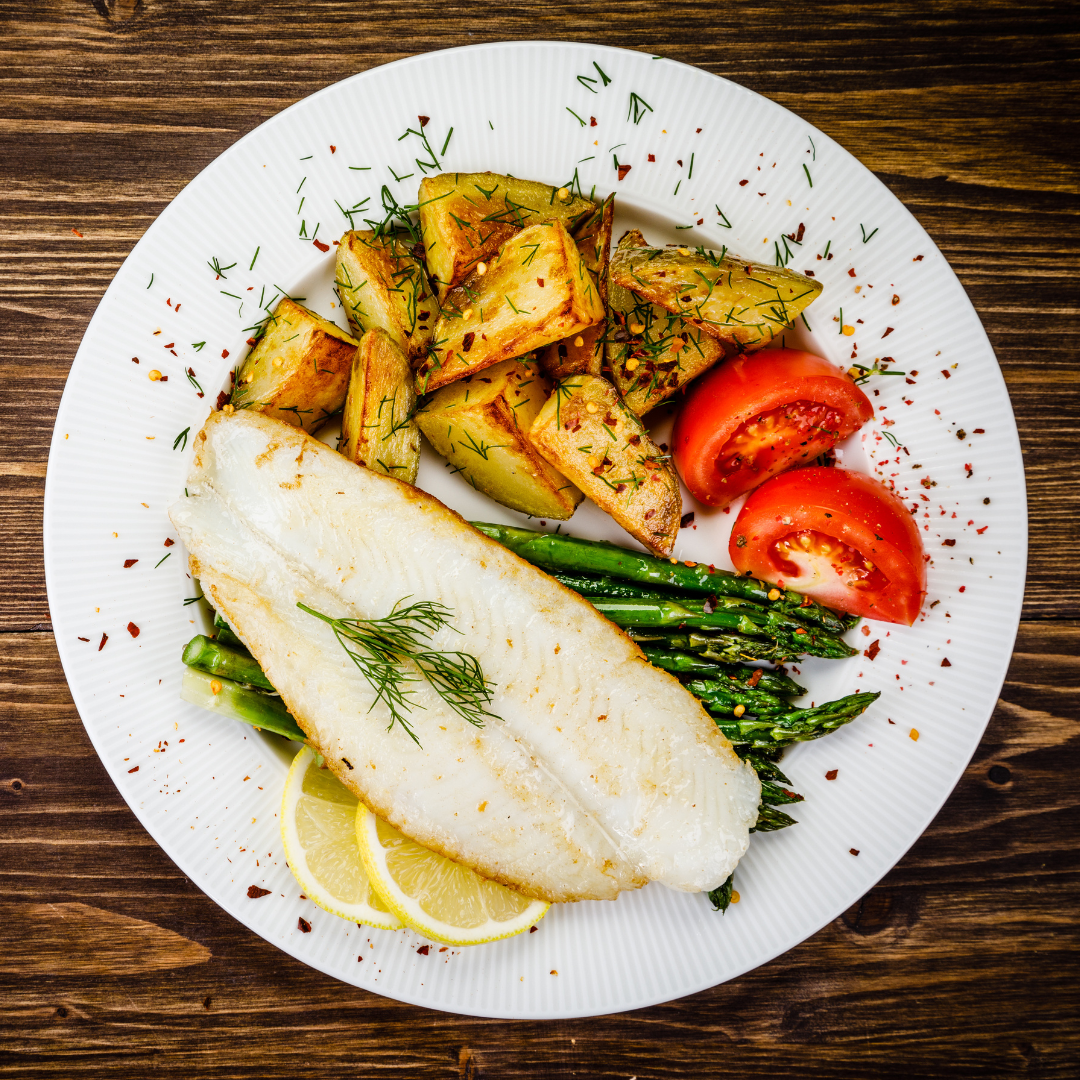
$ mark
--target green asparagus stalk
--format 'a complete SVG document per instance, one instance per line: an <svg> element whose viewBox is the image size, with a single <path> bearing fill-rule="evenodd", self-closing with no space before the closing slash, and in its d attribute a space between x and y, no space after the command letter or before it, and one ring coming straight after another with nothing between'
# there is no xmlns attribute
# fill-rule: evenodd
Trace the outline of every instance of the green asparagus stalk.
<svg viewBox="0 0 1080 1080"><path fill-rule="evenodd" d="M672 592L660 589L648 589L639 584L620 580L610 577L596 577L583 574L573 574L557 572L551 575L558 581L583 596L652 600L678 600L678 596Z"/></svg>
<svg viewBox="0 0 1080 1080"><path fill-rule="evenodd" d="M712 714L732 715L740 704L746 712L761 717L790 713L791 707L789 703L773 693L757 688L739 688L730 683L725 684L716 680L695 680L687 683L687 689L699 699Z"/></svg>
<svg viewBox="0 0 1080 1080"><path fill-rule="evenodd" d="M791 782L781 770L776 762L761 756L753 752L747 752L743 756L753 767L762 781L774 781L780 784L790 786Z"/></svg>
<svg viewBox="0 0 1080 1080"><path fill-rule="evenodd" d="M800 658L800 651L770 638L752 638L737 634L705 634L689 632L668 632L631 627L628 632L632 639L643 644L696 653L704 658L731 664L760 660L782 663Z"/></svg>
<svg viewBox="0 0 1080 1080"><path fill-rule="evenodd" d="M777 610L796 617L804 623L842 634L849 627L843 617L795 591L779 589L756 579L743 577L702 564L666 560L606 543L482 522L472 522L475 527L528 561L547 570L574 574L587 573L657 586L671 587L693 594L737 597L775 606Z"/></svg>
<svg viewBox="0 0 1080 1080"><path fill-rule="evenodd" d="M858 652L837 636L826 631L791 625L792 621L781 614L750 606L729 610L722 603L714 609L710 601L638 600L601 597L586 597L596 608L619 626L650 629L685 628L727 630L750 637L772 637L790 652L829 658L847 658Z"/></svg>
<svg viewBox="0 0 1080 1080"><path fill-rule="evenodd" d="M196 635L186 645L182 655L183 662L206 673L271 691L275 689L266 677L257 661L245 651L241 652L221 644L219 640L211 639L203 635Z"/></svg>
<svg viewBox="0 0 1080 1080"><path fill-rule="evenodd" d="M214 624L216 631L215 639L225 645L235 649L242 649L246 652L246 648L221 615L215 612L215 617Z"/></svg>
<svg viewBox="0 0 1080 1080"><path fill-rule="evenodd" d="M761 803L776 806L801 802L805 800L801 794L791 791L769 780L762 779L761 784Z"/></svg>
<svg viewBox="0 0 1080 1080"><path fill-rule="evenodd" d="M184 700L224 716L247 723L259 729L266 730L299 742L305 741L307 737L295 722L280 698L247 688L235 682L211 675L189 666L185 671L180 695Z"/></svg>
<svg viewBox="0 0 1080 1080"><path fill-rule="evenodd" d="M782 811L763 804L759 809L759 815L755 825L749 832L771 832L797 824L797 821Z"/></svg>
<svg viewBox="0 0 1080 1080"><path fill-rule="evenodd" d="M852 721L880 696L879 692L853 695L809 709L795 710L789 713L761 718L745 717L734 719L715 717L718 728L735 744L746 744L753 750L771 750L793 742L817 739Z"/></svg>
<svg viewBox="0 0 1080 1080"><path fill-rule="evenodd" d="M766 669L742 665L722 664L687 652L666 650L646 644L642 646L643 652L652 664L680 676L731 680L735 686L755 688L782 695L801 696L806 690L784 674Z"/></svg>
<svg viewBox="0 0 1080 1080"><path fill-rule="evenodd" d="M725 913L731 903L733 890L733 875L732 873L720 887L707 893L708 897L712 903L715 910Z"/></svg>

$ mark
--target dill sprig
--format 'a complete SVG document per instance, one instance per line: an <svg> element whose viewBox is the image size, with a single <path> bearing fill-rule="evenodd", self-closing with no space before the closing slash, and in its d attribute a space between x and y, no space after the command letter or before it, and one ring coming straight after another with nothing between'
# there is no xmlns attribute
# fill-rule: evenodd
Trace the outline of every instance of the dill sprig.
<svg viewBox="0 0 1080 1080"><path fill-rule="evenodd" d="M438 602L424 601L404 606L404 597L385 618L368 620L344 618L334 619L301 603L297 607L328 624L342 646L390 712L391 720L388 731L398 723L413 741L420 745L408 715L414 709L419 708L412 685L420 681L414 673L419 673L454 712L475 726L482 726L486 717L498 718L486 708L491 704L493 685L485 679L479 660L466 652L434 650L430 646L430 638L444 627L450 627L451 610Z"/></svg>

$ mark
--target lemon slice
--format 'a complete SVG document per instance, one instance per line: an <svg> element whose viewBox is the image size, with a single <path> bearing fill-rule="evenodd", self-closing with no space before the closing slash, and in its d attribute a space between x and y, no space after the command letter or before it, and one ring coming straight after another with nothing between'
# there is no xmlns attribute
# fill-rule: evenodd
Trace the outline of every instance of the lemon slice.
<svg viewBox="0 0 1080 1080"><path fill-rule="evenodd" d="M384 902L406 925L427 937L449 945L475 945L523 933L545 915L550 905L484 878L471 869L438 854L409 839L360 803L356 811L356 832L359 851L372 886Z"/></svg>
<svg viewBox="0 0 1080 1080"><path fill-rule="evenodd" d="M348 920L386 929L399 929L403 924L382 902L370 884L358 851L355 826L357 798L342 785L330 771L319 767L314 752L305 746L296 756L287 777L282 806L282 837L288 865L307 896L321 908Z"/></svg>

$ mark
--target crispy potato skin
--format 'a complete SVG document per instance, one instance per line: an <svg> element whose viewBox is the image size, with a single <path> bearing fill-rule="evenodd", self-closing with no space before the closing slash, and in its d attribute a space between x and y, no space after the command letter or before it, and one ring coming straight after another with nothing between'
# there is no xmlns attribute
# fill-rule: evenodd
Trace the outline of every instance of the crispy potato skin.
<svg viewBox="0 0 1080 1080"><path fill-rule="evenodd" d="M569 519L584 496L542 457L526 435L552 388L530 358L506 361L447 386L431 395L417 415L417 423L436 451L448 460L468 483L500 503L518 511L542 518Z"/></svg>
<svg viewBox="0 0 1080 1080"><path fill-rule="evenodd" d="M629 408L639 416L643 416L682 387L719 361L738 352L735 344L716 339L660 306L638 296L625 287L609 280L607 297L610 325L605 347L607 364L613 382ZM619 250L648 246L640 232L632 229L619 240Z"/></svg>
<svg viewBox="0 0 1080 1080"><path fill-rule="evenodd" d="M596 285L583 262L577 247L561 221L527 227L513 235L485 268L448 293L435 332L433 350L417 371L417 390L423 394L503 361L521 356L602 321L605 311Z"/></svg>
<svg viewBox="0 0 1080 1080"><path fill-rule="evenodd" d="M603 321L587 328L577 335L551 345L540 353L540 362L547 374L554 379L561 379L573 374L584 373L600 376L602 370L607 323ZM602 302L607 310L609 267L614 208L614 195L610 195L599 208L579 225L573 235L583 262L594 280Z"/></svg>
<svg viewBox="0 0 1080 1080"><path fill-rule="evenodd" d="M355 354L343 416L339 451L352 462L389 475L410 484L415 483L420 458L420 433L412 417L417 400L412 383L412 372L407 358L388 333L380 329L372 329L363 335Z"/></svg>
<svg viewBox="0 0 1080 1080"><path fill-rule="evenodd" d="M338 292L355 335L377 328L385 331L411 361L426 352L438 314L438 305L427 279L425 267L405 239L388 235L378 236L371 230L355 230L344 233L338 246L336 266L336 281Z"/></svg>
<svg viewBox="0 0 1080 1080"><path fill-rule="evenodd" d="M754 351L770 343L778 332L791 323L822 291L821 283L785 268L747 262L700 249L621 246L611 258L611 281L633 291L684 319L719 341L730 344L740 352Z"/></svg>
<svg viewBox="0 0 1080 1080"><path fill-rule="evenodd" d="M358 345L357 340L331 322L286 297L275 307L265 332L243 361L230 402L237 409L252 408L311 433L316 431L344 404L352 361Z"/></svg>
<svg viewBox="0 0 1080 1080"><path fill-rule="evenodd" d="M545 184L492 173L448 173L424 178L419 185L420 222L429 272L442 300L451 288L465 280L480 262L493 257L505 241L523 228L539 222L562 220L570 229L595 209L595 203L579 196L558 197L558 189Z"/></svg>
<svg viewBox="0 0 1080 1080"><path fill-rule="evenodd" d="M534 421L528 436L543 456L634 537L655 554L670 556L679 527L682 504L678 478L643 428L638 417L625 406L614 387L602 378L579 374L561 382Z"/></svg>

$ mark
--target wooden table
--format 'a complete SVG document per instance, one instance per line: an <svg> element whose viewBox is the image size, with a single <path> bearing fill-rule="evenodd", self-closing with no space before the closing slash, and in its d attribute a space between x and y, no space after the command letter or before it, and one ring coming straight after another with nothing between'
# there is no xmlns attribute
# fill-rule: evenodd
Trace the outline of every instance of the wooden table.
<svg viewBox="0 0 1080 1080"><path fill-rule="evenodd" d="M1077 977L1080 667L1080 583L1067 555L1080 538L1080 365L1076 362L1078 243L1077 19L1067 4L1004 1L870 4L663 2L414 5L395 1L257 4L248 0L0 0L0 653L3 666L0 723L0 911L0 1073L25 1077L118 1076L613 1076L993 1076L1076 1077L1080 1072ZM301 965L234 922L185 879L140 827L109 781L77 719L53 643L41 558L40 524L48 443L65 376L89 318L118 266L149 224L196 173L243 134L294 101L359 70L422 51L489 40L535 37L594 41L658 52L733 79L795 110L847 146L915 212L957 271L989 332L1013 399L1027 464L1033 542L1023 621L1000 701L980 750L937 820L896 869L854 907L799 948L739 980L678 1002L604 1019L544 1023L487 1021L423 1011L341 985Z"/></svg>

